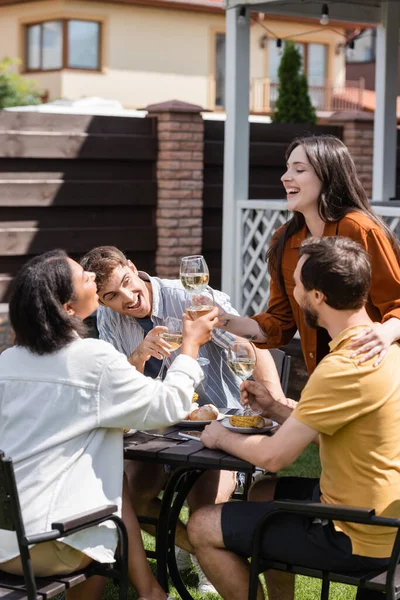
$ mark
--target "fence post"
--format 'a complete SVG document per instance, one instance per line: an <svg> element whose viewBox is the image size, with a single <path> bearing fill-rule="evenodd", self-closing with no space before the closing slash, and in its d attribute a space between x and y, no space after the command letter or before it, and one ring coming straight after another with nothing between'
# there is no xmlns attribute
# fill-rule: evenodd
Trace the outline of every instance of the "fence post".
<svg viewBox="0 0 400 600"><path fill-rule="evenodd" d="M157 116L158 153L157 166L158 199L156 216L157 234L156 273L159 277L178 278L180 259L182 255L201 254L202 242L203 192L203 165L204 125L201 113L203 109L198 106L174 100L146 107L149 116Z"/></svg>
<svg viewBox="0 0 400 600"><path fill-rule="evenodd" d="M329 119L329 123L343 126L343 141L348 148L354 161L357 170L358 176L366 191L368 198L372 199L373 154L374 138L374 117L372 113L361 111L342 111L336 113Z"/></svg>

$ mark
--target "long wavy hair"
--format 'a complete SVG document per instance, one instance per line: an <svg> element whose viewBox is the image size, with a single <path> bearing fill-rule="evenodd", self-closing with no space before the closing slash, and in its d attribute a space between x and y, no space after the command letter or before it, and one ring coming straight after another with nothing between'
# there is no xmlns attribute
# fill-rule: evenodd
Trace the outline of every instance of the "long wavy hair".
<svg viewBox="0 0 400 600"><path fill-rule="evenodd" d="M400 250L398 241L384 221L375 214L370 205L365 191L357 175L355 164L347 148L341 140L331 135L297 137L290 145L285 153L287 161L293 150L300 145L304 148L307 157L322 185L321 191L318 201L318 212L321 219L325 222L336 222L342 219L347 213L357 211L365 214L384 231L400 263ZM287 240L303 228L306 220L301 213L295 212L293 216L286 224L281 235L275 239L267 252L266 258L270 272L276 274L278 283L283 291L284 283L281 265L284 248Z"/></svg>

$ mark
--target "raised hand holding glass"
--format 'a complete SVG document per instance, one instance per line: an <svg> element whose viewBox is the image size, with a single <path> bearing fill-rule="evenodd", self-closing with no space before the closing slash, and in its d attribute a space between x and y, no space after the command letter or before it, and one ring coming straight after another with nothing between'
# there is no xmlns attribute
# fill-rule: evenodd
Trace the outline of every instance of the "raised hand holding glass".
<svg viewBox="0 0 400 600"><path fill-rule="evenodd" d="M213 289L209 288L205 290L200 292L189 293L186 297L185 304L185 311L187 316L192 320L194 320L210 312L215 306L214 295L212 290Z"/></svg>

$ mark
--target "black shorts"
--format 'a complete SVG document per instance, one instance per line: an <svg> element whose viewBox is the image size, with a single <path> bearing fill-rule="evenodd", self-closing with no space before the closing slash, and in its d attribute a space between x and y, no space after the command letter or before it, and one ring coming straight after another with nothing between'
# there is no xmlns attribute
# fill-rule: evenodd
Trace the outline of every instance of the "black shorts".
<svg viewBox="0 0 400 600"><path fill-rule="evenodd" d="M389 559L370 558L352 554L351 540L346 534L336 531L331 521L324 523L300 515L278 514L266 528L262 548L262 556L276 561L324 570L353 571L375 570L386 567ZM272 502L231 502L223 505L221 522L224 544L227 549L246 557L250 557L254 531L259 521L272 510ZM320 502L319 480L297 477L278 478L274 498L276 500L291 500Z"/></svg>

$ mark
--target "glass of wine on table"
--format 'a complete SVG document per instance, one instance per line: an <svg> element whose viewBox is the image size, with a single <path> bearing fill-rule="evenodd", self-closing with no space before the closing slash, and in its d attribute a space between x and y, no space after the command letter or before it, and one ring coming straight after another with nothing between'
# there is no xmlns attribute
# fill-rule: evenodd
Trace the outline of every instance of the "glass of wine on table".
<svg viewBox="0 0 400 600"><path fill-rule="evenodd" d="M207 264L203 256L201 255L194 255L190 256L186 256L181 259L180 272L180 277L183 287L189 292L200 292L206 289L209 281L209 272Z"/></svg>

